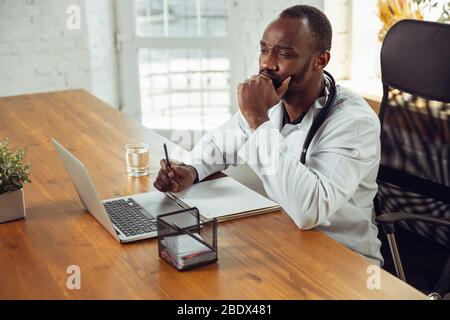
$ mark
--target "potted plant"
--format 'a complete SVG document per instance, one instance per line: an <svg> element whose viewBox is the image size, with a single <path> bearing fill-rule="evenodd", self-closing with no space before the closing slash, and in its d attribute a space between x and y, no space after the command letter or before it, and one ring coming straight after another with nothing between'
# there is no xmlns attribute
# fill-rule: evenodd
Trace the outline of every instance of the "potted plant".
<svg viewBox="0 0 450 320"><path fill-rule="evenodd" d="M9 150L9 141L6 139L0 142L0 223L19 219L25 217L25 208L24 201L23 186L25 183L30 182L29 177L30 163L22 163L25 153L24 149L22 148L15 152Z"/></svg>

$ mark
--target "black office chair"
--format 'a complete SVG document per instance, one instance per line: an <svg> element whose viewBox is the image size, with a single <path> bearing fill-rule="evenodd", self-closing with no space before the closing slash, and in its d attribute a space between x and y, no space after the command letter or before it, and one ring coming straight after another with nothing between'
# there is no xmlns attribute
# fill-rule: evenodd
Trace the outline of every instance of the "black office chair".
<svg viewBox="0 0 450 320"><path fill-rule="evenodd" d="M393 26L388 32L384 40L381 51L381 68L383 87L383 98L380 109L381 133L381 162L378 177L379 191L375 200L376 221L387 237L382 239L382 252L386 252L386 239L392 255L392 260L385 254L385 269L395 268L396 275L428 295L430 299L439 299L450 291L450 101L450 25L414 20L402 20ZM404 264L400 261L399 250Z"/></svg>

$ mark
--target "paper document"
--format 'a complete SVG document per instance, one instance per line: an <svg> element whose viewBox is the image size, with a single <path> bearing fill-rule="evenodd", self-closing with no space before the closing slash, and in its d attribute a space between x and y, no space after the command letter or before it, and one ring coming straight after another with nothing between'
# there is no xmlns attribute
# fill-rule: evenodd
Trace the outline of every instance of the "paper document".
<svg viewBox="0 0 450 320"><path fill-rule="evenodd" d="M201 215L210 218L218 218L219 220L239 214L252 213L261 213L275 210L279 208L278 204L264 197L233 179L229 177L225 177L199 183L194 185L182 192L174 194L185 203L192 207L197 207Z"/></svg>

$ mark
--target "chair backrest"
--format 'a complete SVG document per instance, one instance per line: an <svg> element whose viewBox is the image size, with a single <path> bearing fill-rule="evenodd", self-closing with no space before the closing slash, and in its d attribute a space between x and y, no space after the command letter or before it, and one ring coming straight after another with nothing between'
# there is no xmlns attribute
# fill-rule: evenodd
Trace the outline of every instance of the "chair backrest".
<svg viewBox="0 0 450 320"><path fill-rule="evenodd" d="M402 20L391 28L384 39L381 51L381 68L383 87L383 98L380 110L382 152L380 169L378 177L379 190L375 205L377 214L385 212L408 212L433 216L450 220L450 125L450 25L414 20ZM450 248L450 229L432 226L419 222L400 223L403 228L442 244Z"/></svg>

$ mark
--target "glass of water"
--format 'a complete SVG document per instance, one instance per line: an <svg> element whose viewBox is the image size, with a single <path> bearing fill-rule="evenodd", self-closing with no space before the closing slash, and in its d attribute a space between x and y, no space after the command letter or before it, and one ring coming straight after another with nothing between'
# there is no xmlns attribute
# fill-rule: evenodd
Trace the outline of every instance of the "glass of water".
<svg viewBox="0 0 450 320"><path fill-rule="evenodd" d="M134 143L125 145L125 152L127 168L127 175L134 177L138 177L148 175L150 167L149 145L145 143Z"/></svg>

